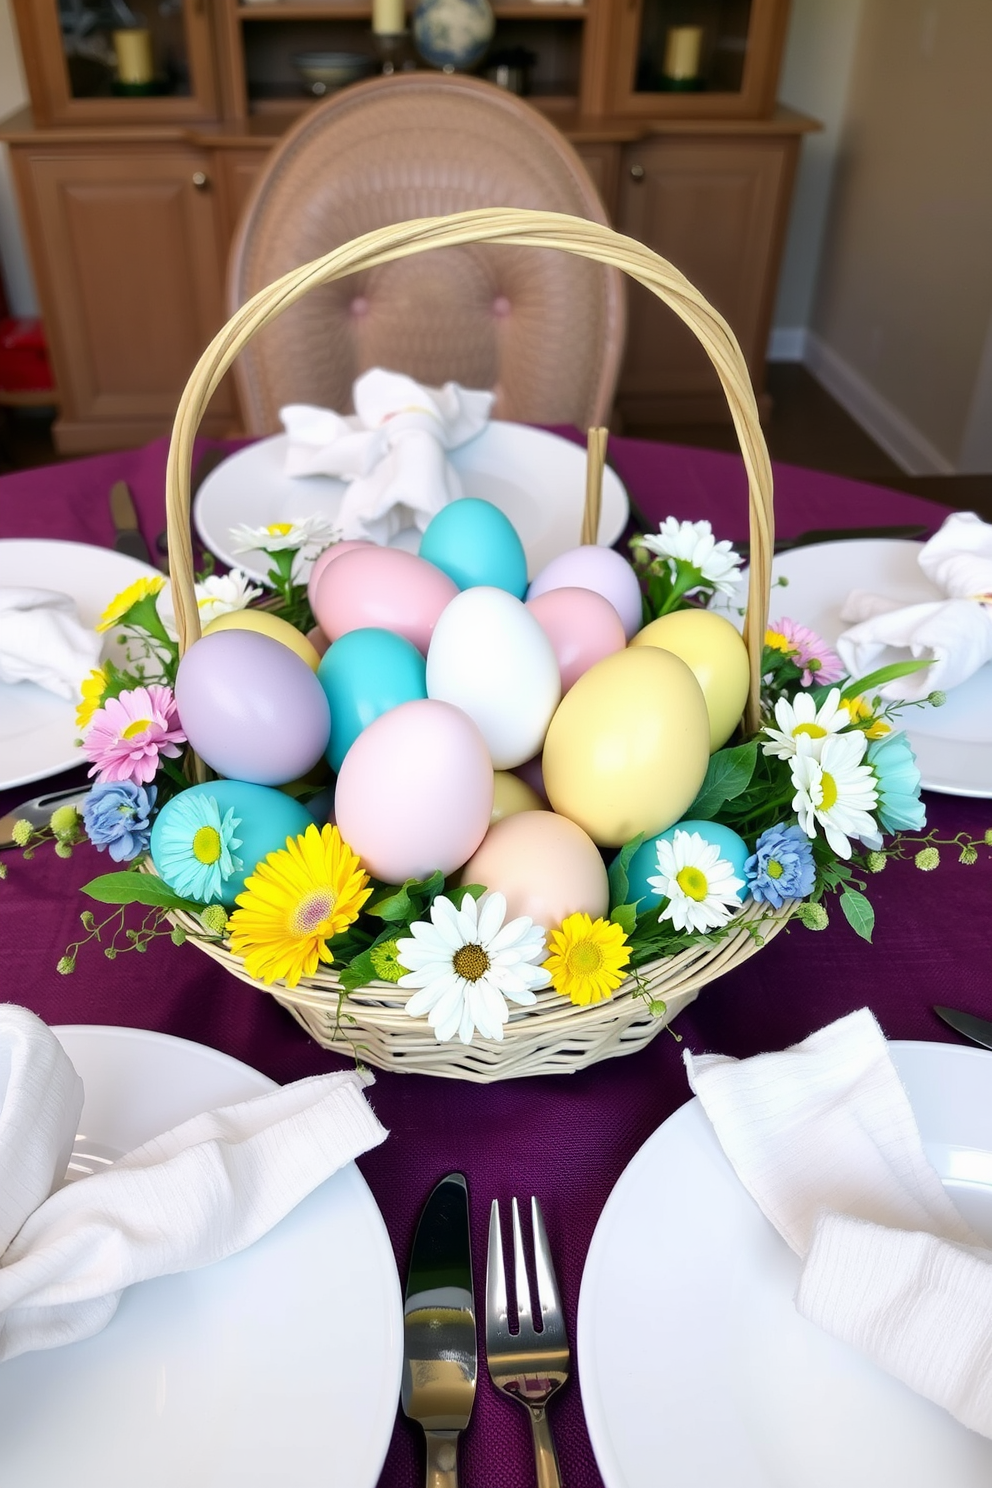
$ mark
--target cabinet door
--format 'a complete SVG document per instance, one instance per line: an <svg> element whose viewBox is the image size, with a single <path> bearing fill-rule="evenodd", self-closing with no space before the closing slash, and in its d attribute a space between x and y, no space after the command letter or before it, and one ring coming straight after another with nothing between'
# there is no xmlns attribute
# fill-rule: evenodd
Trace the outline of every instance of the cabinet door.
<svg viewBox="0 0 992 1488"><path fill-rule="evenodd" d="M611 223L616 220L617 206L617 194L620 159L620 145L606 142L576 142L574 147L593 180Z"/></svg>
<svg viewBox="0 0 992 1488"><path fill-rule="evenodd" d="M797 148L795 137L661 137L625 147L621 167L619 230L636 238L672 262L727 319L741 344L757 394L763 391L765 356ZM628 325L626 354L620 382L620 402L629 421L705 420L726 415L725 401L712 365L691 331L653 294L628 279Z"/></svg>
<svg viewBox="0 0 992 1488"><path fill-rule="evenodd" d="M68 452L142 442L169 430L180 394L203 348L222 323L222 244L208 153L180 147L61 148L45 143L15 151L35 269L62 399L62 417L55 429L60 448ZM229 427L234 409L229 385L220 388L203 423L206 431L222 432Z"/></svg>

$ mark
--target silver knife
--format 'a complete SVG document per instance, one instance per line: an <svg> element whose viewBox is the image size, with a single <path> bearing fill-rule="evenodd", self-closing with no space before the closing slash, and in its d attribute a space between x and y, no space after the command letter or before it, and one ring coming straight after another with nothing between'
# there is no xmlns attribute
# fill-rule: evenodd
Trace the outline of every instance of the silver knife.
<svg viewBox="0 0 992 1488"><path fill-rule="evenodd" d="M404 1361L401 1396L404 1413L423 1427L427 1445L427 1488L457 1488L457 1442L459 1433L467 1427L474 1402L477 1379L477 1346L467 1186L464 1176L457 1172L443 1179L430 1194L420 1218L411 1253L404 1309Z"/></svg>
<svg viewBox="0 0 992 1488"><path fill-rule="evenodd" d="M140 531L136 509L127 483L122 480L113 483L109 493L109 506L115 530L113 547L117 550L153 567L149 549Z"/></svg>
<svg viewBox="0 0 992 1488"><path fill-rule="evenodd" d="M934 1006L933 1011L949 1026L961 1035L982 1046L992 1048L992 1022L969 1013L942 1006Z"/></svg>
<svg viewBox="0 0 992 1488"><path fill-rule="evenodd" d="M0 818L0 850L16 846L12 836L15 822L25 820L35 829L48 826L53 811L62 806L69 805L80 807L90 792L90 786L82 785L70 789L37 797L22 804Z"/></svg>

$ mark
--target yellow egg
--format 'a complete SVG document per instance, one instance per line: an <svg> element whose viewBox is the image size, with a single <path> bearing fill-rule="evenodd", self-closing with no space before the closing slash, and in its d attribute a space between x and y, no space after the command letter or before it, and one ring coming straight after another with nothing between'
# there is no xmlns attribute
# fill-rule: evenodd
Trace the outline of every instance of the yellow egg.
<svg viewBox="0 0 992 1488"><path fill-rule="evenodd" d="M543 810L545 804L533 788L517 776L509 772L497 771L494 775L494 801L491 819L492 823L521 812Z"/></svg>
<svg viewBox="0 0 992 1488"><path fill-rule="evenodd" d="M506 896L507 920L526 915L547 930L556 929L569 914L583 912L595 919L608 913L609 887L606 867L596 845L574 822L546 810L519 812L492 825L472 858L461 871L461 883L481 884Z"/></svg>
<svg viewBox="0 0 992 1488"><path fill-rule="evenodd" d="M270 637L291 649L316 673L320 663L320 656L313 644L299 631L286 621L266 611L255 609L243 609L222 614L208 623L202 634L208 635L221 630L240 629L254 631Z"/></svg>
<svg viewBox="0 0 992 1488"><path fill-rule="evenodd" d="M647 625L629 643L631 647L650 646L664 649L681 658L693 672L703 692L709 716L711 753L722 747L732 735L742 716L749 688L749 668L747 651L740 633L725 617L705 609L684 609L658 618Z"/></svg>
<svg viewBox="0 0 992 1488"><path fill-rule="evenodd" d="M706 775L709 751L709 721L703 692L688 665L670 652L644 645L611 655L590 668L565 695L549 726L543 754L544 784L554 810L576 822L601 846L619 846L642 832L652 837L685 816Z"/></svg>

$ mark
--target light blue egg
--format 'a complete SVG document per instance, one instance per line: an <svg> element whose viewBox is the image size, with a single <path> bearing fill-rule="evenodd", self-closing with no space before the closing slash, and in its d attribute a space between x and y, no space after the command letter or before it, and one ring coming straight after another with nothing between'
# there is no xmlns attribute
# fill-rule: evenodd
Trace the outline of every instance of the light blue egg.
<svg viewBox="0 0 992 1488"><path fill-rule="evenodd" d="M334 642L321 659L317 676L330 705L331 729L326 757L335 773L339 770L345 755L360 733L378 717L405 702L426 698L426 659L409 640L388 630L369 627L347 632Z"/></svg>
<svg viewBox="0 0 992 1488"><path fill-rule="evenodd" d="M279 790L257 784L225 779L220 779L192 786L168 801L155 818L150 839L151 857L161 878L178 892L183 893L174 871L172 877L163 865L163 847L172 835L170 821L179 827L180 816L197 796L214 798L222 821L229 808L238 822L233 834L241 843L233 852L243 865L222 884L221 897L225 907L233 907L237 895L243 891L245 880L269 853L284 847L287 838L302 835L315 820L304 805Z"/></svg>
<svg viewBox="0 0 992 1488"><path fill-rule="evenodd" d="M527 560L521 540L508 518L493 504L477 498L465 497L449 503L432 518L421 540L419 555L446 573L462 590L478 586L502 588L522 600L527 587Z"/></svg>
<svg viewBox="0 0 992 1488"><path fill-rule="evenodd" d="M648 878L658 875L657 845L661 840L672 841L676 831L696 833L705 841L717 847L721 857L730 863L737 878L744 882L744 863L750 852L745 842L735 831L715 821L686 820L677 823L662 833L644 842L634 854L628 866L628 902L644 901L640 906L641 911L648 907L648 901L659 898L657 891L648 884ZM741 902L747 897L748 890L745 885L736 895Z"/></svg>

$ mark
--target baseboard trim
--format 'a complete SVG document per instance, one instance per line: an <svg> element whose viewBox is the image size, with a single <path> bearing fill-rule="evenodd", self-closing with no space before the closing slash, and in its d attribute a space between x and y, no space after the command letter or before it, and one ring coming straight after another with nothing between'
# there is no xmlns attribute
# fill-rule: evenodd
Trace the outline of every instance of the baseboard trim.
<svg viewBox="0 0 992 1488"><path fill-rule="evenodd" d="M956 474L955 466L892 404L879 393L843 358L814 332L805 330L803 363L830 394L865 431L907 474L917 476Z"/></svg>

